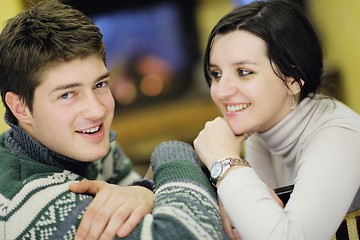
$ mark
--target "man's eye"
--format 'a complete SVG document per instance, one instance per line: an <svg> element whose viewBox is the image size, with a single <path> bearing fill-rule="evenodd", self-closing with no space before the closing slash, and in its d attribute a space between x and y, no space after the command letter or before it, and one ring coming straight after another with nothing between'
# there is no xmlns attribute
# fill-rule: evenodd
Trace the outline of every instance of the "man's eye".
<svg viewBox="0 0 360 240"><path fill-rule="evenodd" d="M98 88L103 88L107 86L108 86L109 83L107 82L100 82L96 84L95 87Z"/></svg>
<svg viewBox="0 0 360 240"><path fill-rule="evenodd" d="M68 99L72 97L73 95L74 97L74 93L68 93L70 92L63 94L59 97L62 99Z"/></svg>
<svg viewBox="0 0 360 240"><path fill-rule="evenodd" d="M253 72L249 70L241 69L238 70L238 75L241 76L247 76L252 74Z"/></svg>

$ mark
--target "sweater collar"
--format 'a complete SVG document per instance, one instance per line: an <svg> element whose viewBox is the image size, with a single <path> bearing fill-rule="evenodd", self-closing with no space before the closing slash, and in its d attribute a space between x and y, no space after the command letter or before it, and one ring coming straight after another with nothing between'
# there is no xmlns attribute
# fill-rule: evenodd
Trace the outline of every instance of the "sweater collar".
<svg viewBox="0 0 360 240"><path fill-rule="evenodd" d="M92 178L95 176L90 176L92 172L94 165L90 162L83 162L72 159L64 156L52 151L31 137L28 133L18 126L18 124L12 121L8 117L8 115L5 111L5 120L7 124L11 127L5 134L5 146L12 154L19 155L24 155L32 159L47 165L63 168L62 169L68 170L81 176L88 178ZM116 138L116 134L111 131L110 138L111 141Z"/></svg>
<svg viewBox="0 0 360 240"><path fill-rule="evenodd" d="M306 127L309 123L312 116L314 112L313 110L315 106L316 101L308 97L301 101L299 105L293 110L283 119L277 124L273 127L267 131L262 133L258 133L257 135L264 140L267 144L272 154L282 156L285 162L289 161L294 160L296 156L291 156L297 153L294 151L290 151L295 147L298 142L302 132Z"/></svg>

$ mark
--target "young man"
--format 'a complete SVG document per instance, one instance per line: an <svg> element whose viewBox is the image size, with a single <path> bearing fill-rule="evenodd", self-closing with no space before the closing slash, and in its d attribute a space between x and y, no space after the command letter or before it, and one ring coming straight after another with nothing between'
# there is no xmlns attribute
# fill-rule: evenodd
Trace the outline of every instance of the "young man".
<svg viewBox="0 0 360 240"><path fill-rule="evenodd" d="M154 179L157 184L154 195L147 187L137 186L122 187L97 181L70 185L73 192L69 191L69 184L85 179L105 180L110 183L123 184L133 180L128 159L114 141L115 135L110 129L114 111L114 101L109 89L110 78L105 63L105 52L101 33L88 17L66 5L56 1L43 1L9 20L0 35L0 88L2 100L6 109L5 120L11 128L0 136L0 236L4 239L21 239L25 238L38 239L108 239L117 235L123 237L138 223L137 227L127 237L131 239L140 239L151 236L155 238L161 237L201 239L222 238L223 234L214 192L200 168L194 163L196 155L189 146L176 142L168 143L159 147L152 157L152 165L154 172ZM95 198L85 193L96 194Z"/></svg>

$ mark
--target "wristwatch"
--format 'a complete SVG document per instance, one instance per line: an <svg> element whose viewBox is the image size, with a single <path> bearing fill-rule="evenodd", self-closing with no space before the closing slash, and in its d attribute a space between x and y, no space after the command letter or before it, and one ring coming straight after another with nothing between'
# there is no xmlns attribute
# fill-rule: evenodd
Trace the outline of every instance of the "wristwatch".
<svg viewBox="0 0 360 240"><path fill-rule="evenodd" d="M240 165L248 167L250 167L250 164L245 160L241 158L223 158L225 159L218 160L213 164L210 170L210 180L213 185L216 186L216 183L224 177L225 173L229 170L231 166Z"/></svg>

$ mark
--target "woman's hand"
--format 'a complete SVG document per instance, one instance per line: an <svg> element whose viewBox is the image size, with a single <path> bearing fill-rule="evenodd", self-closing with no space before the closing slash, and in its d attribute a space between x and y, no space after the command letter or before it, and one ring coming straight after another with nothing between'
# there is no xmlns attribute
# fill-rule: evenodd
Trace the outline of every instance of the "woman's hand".
<svg viewBox="0 0 360 240"><path fill-rule="evenodd" d="M213 163L217 160L222 159L228 157L239 157L242 145L242 144L246 139L245 135L236 136L233 132L228 123L223 117L218 117L213 120L206 123L204 129L202 130L194 141L194 147L198 155L205 165L210 169Z"/></svg>
<svg viewBox="0 0 360 240"><path fill-rule="evenodd" d="M120 237L124 237L130 233L143 218L147 214L152 212L153 206L153 192L146 188L139 186L129 186L125 187L106 183L103 181L96 181L84 180L76 183L72 183L69 187L70 191L77 193L84 193L96 195L86 211L81 221L76 234L75 239L112 239L116 234Z"/></svg>

